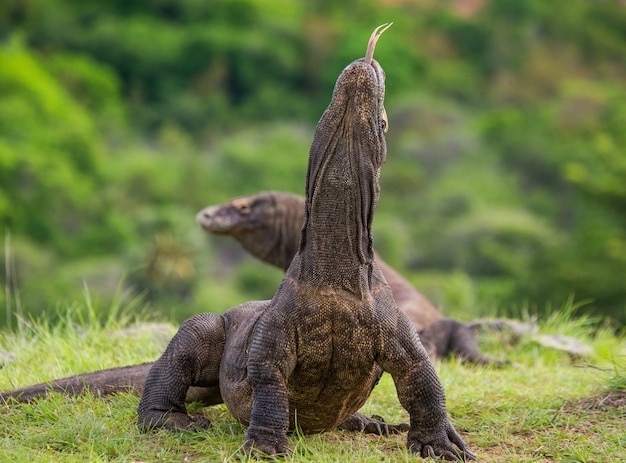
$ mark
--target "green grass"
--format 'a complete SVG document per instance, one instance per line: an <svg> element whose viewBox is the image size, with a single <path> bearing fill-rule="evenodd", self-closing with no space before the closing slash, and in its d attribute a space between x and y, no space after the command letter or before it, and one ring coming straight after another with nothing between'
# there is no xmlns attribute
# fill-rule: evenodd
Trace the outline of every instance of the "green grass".
<svg viewBox="0 0 626 463"><path fill-rule="evenodd" d="M439 362L436 366L447 393L448 410L454 424L481 462L621 462L626 454L626 371L625 366L626 340L608 329L598 328L587 319L572 318L566 310L539 324L539 334L558 333L572 335L587 343L593 350L586 358L574 358L563 352L539 346L529 335L515 342L505 333L481 334L482 347L488 354L511 361L505 368L479 367L463 364L453 359ZM204 413L215 425L207 432L178 434L163 431L142 435L135 427L137 396L122 394L104 399L92 396L68 397L55 394L46 399L27 404L0 405L0 462L197 462L248 461L237 453L245 435L245 428L233 419L224 406L206 408L192 407L192 413ZM155 360L175 330L172 325L146 323L146 316L132 317L133 307L116 308L106 320L100 320L95 314L96 310L87 303L85 307L76 306L62 312L58 323L23 322L17 331L0 333L0 389L5 390L59 377L98 369ZM389 462L420 461L405 450L405 436L382 437L337 431L316 435L290 435L294 454L283 460L291 462ZM363 410L367 414L379 414L391 422L406 421L408 416L398 403L392 380L385 375Z"/></svg>

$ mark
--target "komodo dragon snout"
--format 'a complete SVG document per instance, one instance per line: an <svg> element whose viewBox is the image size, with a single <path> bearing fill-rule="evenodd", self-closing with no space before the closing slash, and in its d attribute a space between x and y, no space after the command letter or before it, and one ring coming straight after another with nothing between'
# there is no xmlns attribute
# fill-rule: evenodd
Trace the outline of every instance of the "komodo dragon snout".
<svg viewBox="0 0 626 463"><path fill-rule="evenodd" d="M226 234L233 235L257 228L268 222L268 215L270 215L273 207L272 196L267 194L256 197L245 197L236 199L229 202L229 209L222 206L209 206L200 211L196 216L196 221L206 230L216 234Z"/></svg>

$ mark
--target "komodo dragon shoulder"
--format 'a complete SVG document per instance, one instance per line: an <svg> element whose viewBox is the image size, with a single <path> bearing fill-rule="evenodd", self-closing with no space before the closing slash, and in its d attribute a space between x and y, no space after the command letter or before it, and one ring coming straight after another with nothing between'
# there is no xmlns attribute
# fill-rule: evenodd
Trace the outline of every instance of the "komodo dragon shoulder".
<svg viewBox="0 0 626 463"><path fill-rule="evenodd" d="M231 236L241 244L249 253L263 261L286 270L296 253L304 220L305 198L299 195L277 191L271 191L238 198L223 204L206 207L197 214L196 219L198 223L205 231L214 234ZM472 330L467 326L455 320L444 318L432 303L374 252L374 258L392 290L394 298L400 309L407 315L418 331L424 346L432 359L453 354L465 360L479 364L500 363L490 359L481 353Z"/></svg>
<svg viewBox="0 0 626 463"><path fill-rule="evenodd" d="M378 175L386 156L384 94L384 71L373 58L375 43L384 29L379 28L372 34L365 58L354 61L340 73L330 103L318 123L310 151L305 190L304 224L297 250L274 297L268 301L252 301L226 311L223 315L199 314L186 321L149 372L138 409L138 425L144 430L156 428L181 429L205 428L211 425L206 418L188 415L184 404L188 388L193 386L210 387L219 386L223 400L234 417L248 426L242 450L246 453L273 455L290 453L287 432L297 426L305 432L321 432L352 421L385 370L393 377L400 402L411 416L406 445L411 452L453 460L474 458L447 418L443 388L411 322L395 303L390 289L373 257L371 226L379 195Z"/></svg>

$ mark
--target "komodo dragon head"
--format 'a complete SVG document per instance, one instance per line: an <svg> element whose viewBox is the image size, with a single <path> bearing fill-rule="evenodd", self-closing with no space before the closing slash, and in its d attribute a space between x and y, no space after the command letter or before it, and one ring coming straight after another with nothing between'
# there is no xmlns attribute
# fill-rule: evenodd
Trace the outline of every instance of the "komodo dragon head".
<svg viewBox="0 0 626 463"><path fill-rule="evenodd" d="M203 229L213 234L228 235L234 237L247 251L265 261L286 270L296 252L304 217L304 198L298 195L281 192L264 192L253 195L234 199L224 204L206 207L196 215L196 220Z"/></svg>

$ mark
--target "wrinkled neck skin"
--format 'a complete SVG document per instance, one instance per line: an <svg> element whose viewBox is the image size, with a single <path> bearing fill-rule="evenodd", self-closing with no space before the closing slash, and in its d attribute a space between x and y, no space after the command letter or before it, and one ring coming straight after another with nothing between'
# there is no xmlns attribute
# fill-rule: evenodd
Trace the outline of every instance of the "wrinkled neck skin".
<svg viewBox="0 0 626 463"><path fill-rule="evenodd" d="M282 269L286 271L296 253L303 221L302 212L304 205L300 196L277 193L268 193L267 201L271 201L274 212L270 214L271 220L263 220L263 226L240 232L233 235L248 252L264 261Z"/></svg>
<svg viewBox="0 0 626 463"><path fill-rule="evenodd" d="M373 244L371 230L374 211L379 198L379 172L386 155L383 120L384 110L384 72L375 60L369 64L362 60L357 60L349 65L338 78L331 102L318 124L310 152L306 186L305 220L299 250L297 279L310 285L346 290L362 298L369 294L372 283Z"/></svg>

